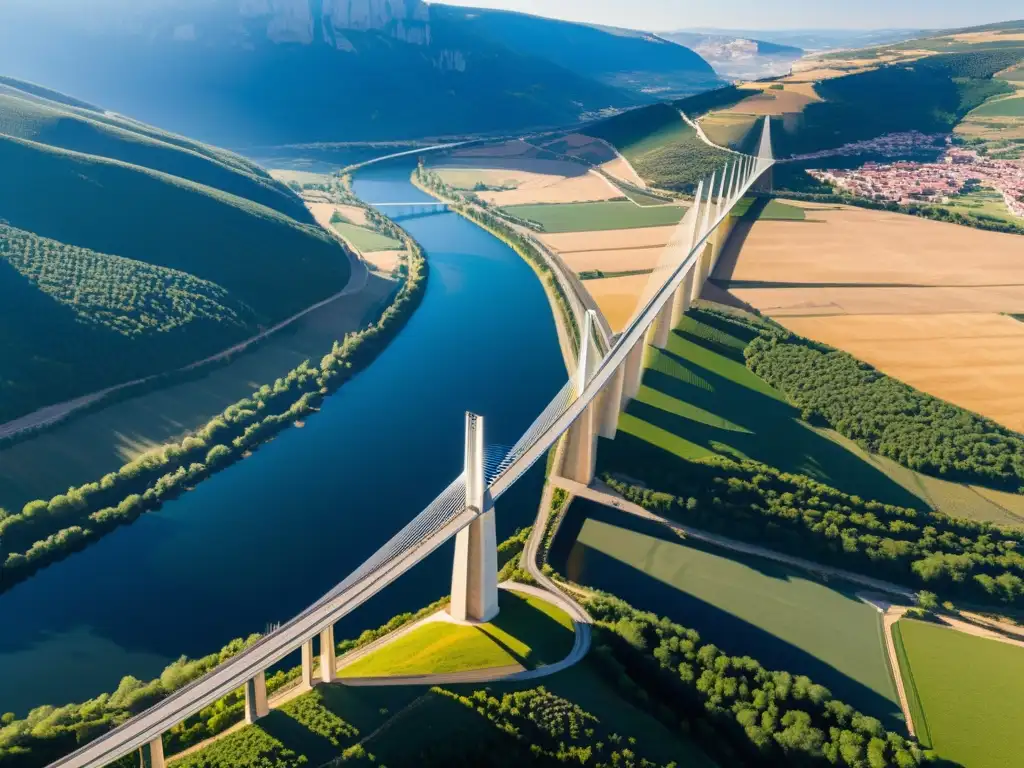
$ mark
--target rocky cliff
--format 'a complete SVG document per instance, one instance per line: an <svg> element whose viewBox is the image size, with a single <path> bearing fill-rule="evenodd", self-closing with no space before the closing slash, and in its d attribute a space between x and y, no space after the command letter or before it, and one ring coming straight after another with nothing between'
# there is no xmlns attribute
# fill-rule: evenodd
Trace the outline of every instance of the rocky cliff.
<svg viewBox="0 0 1024 768"><path fill-rule="evenodd" d="M342 50L353 50L353 45L345 33L349 31L367 32L372 31L407 43L425 45L430 43L429 7L419 0L285 0L239 0L239 14L245 19L257 21L264 26L266 37L273 42L310 44L320 39Z"/></svg>

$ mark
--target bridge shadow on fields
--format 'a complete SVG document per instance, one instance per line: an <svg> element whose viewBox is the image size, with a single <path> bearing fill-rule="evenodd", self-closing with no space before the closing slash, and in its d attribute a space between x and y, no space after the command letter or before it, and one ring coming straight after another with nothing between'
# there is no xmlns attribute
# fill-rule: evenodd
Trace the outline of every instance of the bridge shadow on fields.
<svg viewBox="0 0 1024 768"><path fill-rule="evenodd" d="M680 587L668 581L664 552L660 568L655 564L656 549L663 541L741 565L731 571L733 601L736 591L750 587L751 616L757 613L759 602L796 600L801 592L786 593L786 585L765 586L762 577L789 583L795 579L813 581L811 576L765 559L749 557L681 538L666 527L587 500L576 499L561 527L551 552L551 563L556 569L578 583L612 593L639 609L667 617L699 632L703 642L712 643L731 655L750 655L770 670L785 670L827 687L836 697L865 714L878 718L886 727L905 734L904 721L893 690L893 700L847 674L812 653L714 603L712 593L721 588L721 573L691 575L701 564L683 559L670 562L668 579L679 582ZM884 685L886 665L880 627L875 635L862 622L869 609L855 596L853 587L833 582L824 587L842 597L830 606L831 617L844 598L851 601L850 620L858 621L853 637L868 638L873 647L862 647L865 675ZM617 557L578 540L585 523L611 525L609 538L619 542ZM835 630L823 616L823 635L817 642L823 646ZM622 554L629 549L620 543L629 537L638 548L628 559ZM702 585L704 597L699 597L680 585L685 583ZM808 603L799 607L810 616L818 607Z"/></svg>
<svg viewBox="0 0 1024 768"><path fill-rule="evenodd" d="M720 455L738 460L749 458L788 472L804 474L849 494L914 508L921 507L921 500L860 457L807 425L783 396L745 367L742 350L748 340L737 326L704 313L697 318L688 315L673 334L666 351L653 351L640 393L620 419L620 433L615 441L602 440L598 454L600 468L650 479L658 467L669 473L676 462ZM656 448L656 452L637 444L638 440Z"/></svg>

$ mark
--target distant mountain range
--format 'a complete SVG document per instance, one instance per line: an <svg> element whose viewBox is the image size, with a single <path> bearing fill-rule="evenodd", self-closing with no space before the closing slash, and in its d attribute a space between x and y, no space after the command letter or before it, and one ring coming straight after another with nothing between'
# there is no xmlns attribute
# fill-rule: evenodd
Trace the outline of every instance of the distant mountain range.
<svg viewBox="0 0 1024 768"><path fill-rule="evenodd" d="M89 0L4 0L0 5L0 71L46 85L203 140L236 146L333 141L416 138L564 125L595 114L707 89L720 82L711 66L693 51L645 33L604 29L519 14L430 5L417 0Z"/></svg>
<svg viewBox="0 0 1024 768"><path fill-rule="evenodd" d="M783 45L754 38L741 37L734 34L710 34L695 32L672 32L660 34L663 38L692 49L711 64L719 74L729 78L742 79L755 79L787 73L794 62L800 59L805 53L802 48L790 45Z"/></svg>
<svg viewBox="0 0 1024 768"><path fill-rule="evenodd" d="M806 52L816 52L825 50L866 47L873 45L891 43L924 35L928 31L920 29L904 29L900 28L871 30L831 29L765 30L728 29L705 27L681 29L669 34L685 33L730 38L742 38L802 49Z"/></svg>

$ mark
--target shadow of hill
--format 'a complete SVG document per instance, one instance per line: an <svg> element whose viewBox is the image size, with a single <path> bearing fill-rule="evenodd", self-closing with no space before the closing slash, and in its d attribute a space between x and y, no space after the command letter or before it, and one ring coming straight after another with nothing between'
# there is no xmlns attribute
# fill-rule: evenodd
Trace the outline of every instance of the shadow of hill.
<svg viewBox="0 0 1024 768"><path fill-rule="evenodd" d="M655 350L644 374L643 387L637 399L631 402L620 425L620 436L614 441L602 441L599 466L640 473L645 469L633 456L630 436L686 459L696 459L713 454L755 460L788 472L804 474L847 493L898 505L919 508L922 501L871 464L816 432L800 420L798 411L744 366L740 347L713 342L707 337L725 332L687 318L682 330L675 331L666 350Z"/></svg>
<svg viewBox="0 0 1024 768"><path fill-rule="evenodd" d="M638 608L668 617L699 632L703 641L713 643L731 655L751 655L767 669L787 671L806 676L828 688L836 697L866 714L880 719L886 728L906 732L902 714L897 703L809 652L754 624L689 592L662 581L648 573L649 563L627 563L577 541L586 520L600 521L620 529L711 554L746 566L765 576L782 581L798 579L812 580L810 576L761 558L742 556L681 538L665 527L586 500L576 500L562 526L552 549L552 565L574 581L612 593ZM829 584L828 588L851 600L857 600L851 588ZM883 653L880 647L878 664L885 664Z"/></svg>

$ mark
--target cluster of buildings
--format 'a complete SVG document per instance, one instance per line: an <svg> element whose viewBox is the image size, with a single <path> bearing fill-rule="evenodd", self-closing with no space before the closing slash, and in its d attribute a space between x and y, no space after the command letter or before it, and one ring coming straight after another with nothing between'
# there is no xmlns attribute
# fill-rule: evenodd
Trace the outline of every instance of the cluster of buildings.
<svg viewBox="0 0 1024 768"><path fill-rule="evenodd" d="M840 147L806 154L792 156L786 161L802 161L841 156L878 155L890 157L923 154L934 155L940 152L947 143L947 136L943 134L928 134L916 131L892 133L871 139L850 143Z"/></svg>
<svg viewBox="0 0 1024 768"><path fill-rule="evenodd" d="M903 161L882 164L870 162L856 169L808 170L810 175L822 182L864 198L908 204L921 202L944 203L950 202L950 198L976 187L992 188L1001 194L1008 209L1013 215L1024 218L1024 162L1009 160L995 160L984 157L974 151L950 146L938 162L926 163Z"/></svg>

